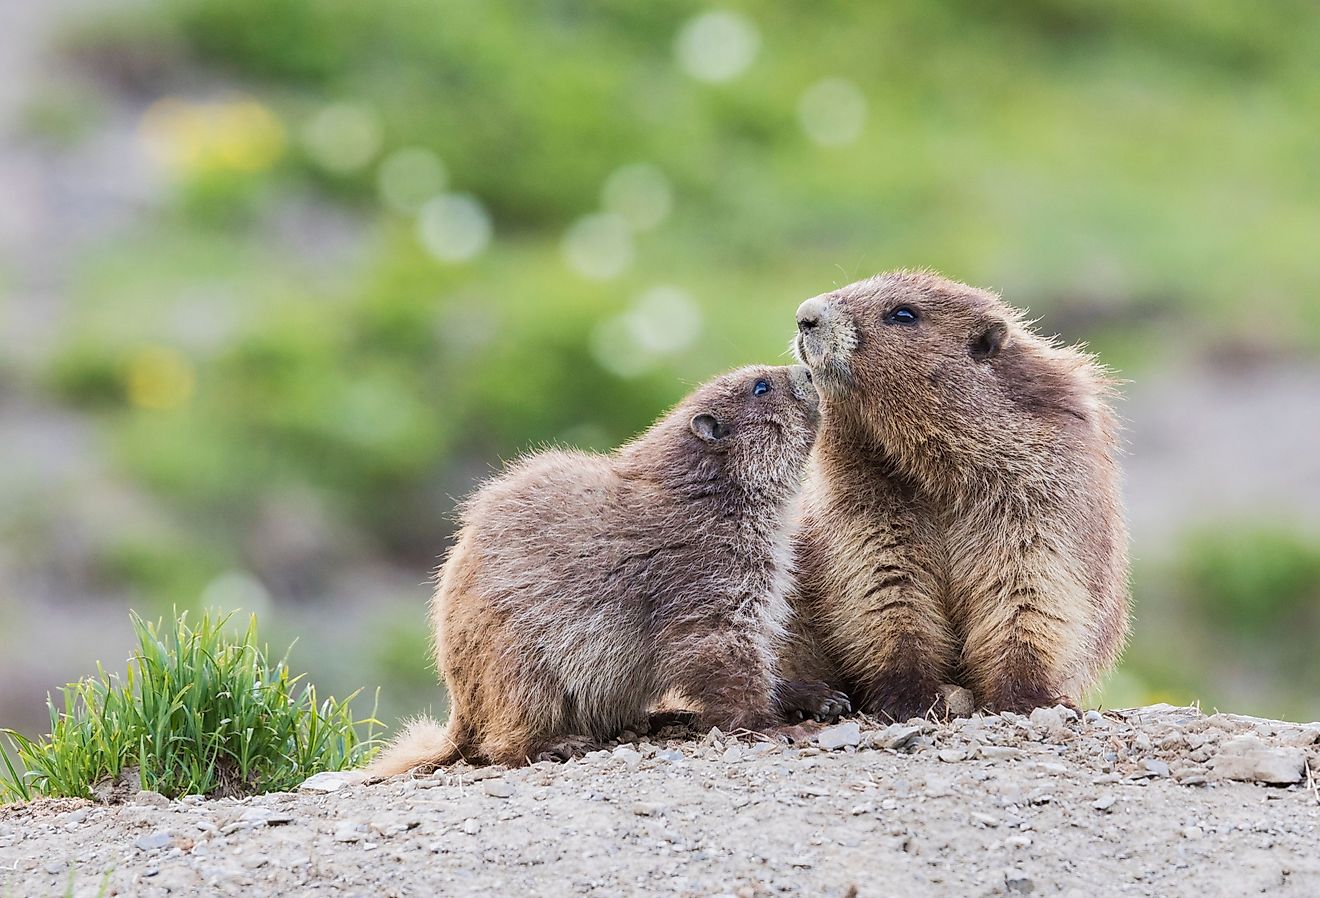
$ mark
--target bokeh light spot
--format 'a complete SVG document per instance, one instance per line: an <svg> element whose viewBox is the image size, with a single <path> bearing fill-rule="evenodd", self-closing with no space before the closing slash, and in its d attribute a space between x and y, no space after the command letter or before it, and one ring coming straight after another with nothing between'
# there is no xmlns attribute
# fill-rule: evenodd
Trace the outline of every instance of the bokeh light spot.
<svg viewBox="0 0 1320 898"><path fill-rule="evenodd" d="M490 216L481 202L470 194L440 194L427 201L419 211L417 221L418 238L429 254L438 261L453 263L469 261L485 250L491 241L493 229Z"/></svg>
<svg viewBox="0 0 1320 898"><path fill-rule="evenodd" d="M383 128L378 115L369 107L345 103L339 103L325 107L308 121L302 131L302 144L309 157L325 170L338 174L347 174L361 169L373 160L380 151L383 139Z"/></svg>
<svg viewBox="0 0 1320 898"><path fill-rule="evenodd" d="M700 308L689 292L675 286L659 286L648 290L639 296L632 311L628 316L629 324L638 344L651 352L665 354L675 353L689 348L700 334L701 324Z"/></svg>
<svg viewBox="0 0 1320 898"><path fill-rule="evenodd" d="M809 139L822 146L842 146L853 143L861 134L867 118L867 101L861 90L851 81L839 78L821 80L808 88L799 99L797 110L800 124Z"/></svg>
<svg viewBox="0 0 1320 898"><path fill-rule="evenodd" d="M203 608L216 609L226 612L242 611L262 617L269 609L271 604L271 596L261 581L247 571L235 569L227 571L210 580L201 592L200 603Z"/></svg>
<svg viewBox="0 0 1320 898"><path fill-rule="evenodd" d="M639 163L621 167L611 174L605 183L602 192L602 204L605 209L622 217L634 230L641 231L652 229L664 221L670 213L672 206L672 190L668 178L654 165Z"/></svg>
<svg viewBox="0 0 1320 898"><path fill-rule="evenodd" d="M381 201L392 210L404 214L414 214L428 198L433 197L445 188L448 178L447 171L443 163L435 153L425 148L412 147L398 150L390 154L382 161L377 174L377 187Z"/></svg>
<svg viewBox="0 0 1320 898"><path fill-rule="evenodd" d="M133 405L150 410L173 410L187 403L194 391L195 377L192 364L183 354L171 348L158 346L144 348L133 355L129 360L125 376L127 396Z"/></svg>
<svg viewBox="0 0 1320 898"><path fill-rule="evenodd" d="M622 378L635 378L652 370L666 357L682 351L693 345L700 334L702 322L700 308L689 292L675 286L660 286L649 289L640 295L629 310L605 320L596 327L591 337L591 349L594 359L604 369Z"/></svg>
<svg viewBox="0 0 1320 898"><path fill-rule="evenodd" d="M581 218L572 225L565 235L561 248L565 261L573 270L593 280L610 280L624 273L633 263L635 252L631 229L623 217L614 213L596 213Z"/></svg>
<svg viewBox="0 0 1320 898"><path fill-rule="evenodd" d="M700 14L688 20L681 29L676 39L675 50L678 65L688 75L699 80L713 83L729 81L741 74L752 64L759 49L760 39L756 25L744 15L728 11L716 10Z"/></svg>

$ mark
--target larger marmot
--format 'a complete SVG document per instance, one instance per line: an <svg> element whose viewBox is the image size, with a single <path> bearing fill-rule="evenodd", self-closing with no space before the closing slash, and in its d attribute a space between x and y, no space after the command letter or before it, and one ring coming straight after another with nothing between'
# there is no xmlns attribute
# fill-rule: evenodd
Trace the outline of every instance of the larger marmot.
<svg viewBox="0 0 1320 898"><path fill-rule="evenodd" d="M819 653L862 710L904 719L935 707L939 685L952 679L972 688L980 703L1006 711L1076 701L1116 659L1127 636L1129 612L1128 569L1111 377L1090 355L1035 334L1019 313L990 293L930 274L898 272L878 276L805 301L797 311L796 351L812 370L822 398L823 420L804 496L804 521L799 540L800 591L795 599Z"/></svg>
<svg viewBox="0 0 1320 898"><path fill-rule="evenodd" d="M520 461L481 489L462 507L462 529L441 573L432 606L435 651L452 703L446 728L426 719L412 723L368 771L382 777L457 762L516 764L563 756L636 724L661 698L675 692L699 711L702 724L727 730L769 728L804 713L829 717L846 709L846 698L821 684L788 683L779 677L779 649L787 619L796 500L818 420L818 401L806 368L746 367L702 386L639 438L609 456L550 450Z"/></svg>

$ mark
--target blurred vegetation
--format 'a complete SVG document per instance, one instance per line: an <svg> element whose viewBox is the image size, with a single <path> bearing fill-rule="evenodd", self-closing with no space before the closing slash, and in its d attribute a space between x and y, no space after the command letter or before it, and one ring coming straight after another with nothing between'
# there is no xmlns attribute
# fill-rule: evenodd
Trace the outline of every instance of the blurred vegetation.
<svg viewBox="0 0 1320 898"><path fill-rule="evenodd" d="M1118 705L1152 696L1178 704L1200 699L1204 706L1223 710L1250 709L1250 713L1293 719L1313 719L1316 714L1315 696L1320 688L1320 659L1314 651L1314 634L1320 631L1320 538L1302 528L1288 528L1277 522L1228 521L1189 533L1170 560L1136 567L1136 620L1133 643L1123 670L1110 685L1111 704Z"/></svg>
<svg viewBox="0 0 1320 898"><path fill-rule="evenodd" d="M1173 353L1219 340L1251 339L1312 352L1320 345L1320 252L1319 18L1304 0L1268 4L1033 0L993 5L968 1L788 4L604 1L523 3L507 0L165 0L74 22L63 50L89 77L86 97L62 88L34 101L28 123L35 138L66 146L87 133L80 119L114 100L168 186L164 201L115 238L87 252L72 274L71 310L60 348L40 375L53 395L95 417L111 436L117 466L158 498L165 517L125 517L99 551L97 576L161 606L198 597L231 571L249 572L279 601L322 595L327 564L383 558L422 572L444 547L454 496L515 452L552 441L603 449L635 433L692 384L725 367L781 358L800 299L886 268L926 266L1003 291L1070 339L1086 339L1127 375ZM1314 549L1264 534L1256 544L1193 544L1173 570L1138 571L1143 614L1167 585L1195 606L1188 619L1229 633L1273 632L1315 596ZM390 678L425 680L417 631L385 623L372 650ZM1180 681L1154 664L1139 636L1131 672L1139 691Z"/></svg>
<svg viewBox="0 0 1320 898"><path fill-rule="evenodd" d="M273 662L258 641L255 616L239 633L227 632L229 617L204 615L191 627L184 612L166 624L131 618L138 645L130 659L125 682L98 667L98 675L64 686L62 707L49 703L51 731L46 739L30 739L12 730L0 730L21 768L0 753L0 802L45 797L91 798L96 787L114 787L121 776L133 776L129 791L152 790L173 798L187 794L234 796L293 790L311 774L360 766L374 752L374 718L356 719L350 707L354 697L318 701L316 688L289 674L287 659Z"/></svg>

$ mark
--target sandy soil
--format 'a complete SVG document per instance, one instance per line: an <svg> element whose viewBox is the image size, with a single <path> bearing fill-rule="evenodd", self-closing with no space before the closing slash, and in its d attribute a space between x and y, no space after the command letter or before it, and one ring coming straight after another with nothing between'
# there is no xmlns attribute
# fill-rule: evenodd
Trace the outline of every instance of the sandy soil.
<svg viewBox="0 0 1320 898"><path fill-rule="evenodd" d="M457 768L432 776L363 784L331 774L328 789L239 800L169 800L148 792L119 807L57 800L0 810L0 895L276 895L681 895L685 896L1100 895L1218 896L1320 894L1320 799L1312 773L1320 770L1320 724L1298 725L1164 706L1076 718L1060 709L1042 709L1031 716L982 716L946 724L891 725L856 719L822 731L813 745L793 747L712 733L684 740L660 738L606 749L570 763L512 770Z"/></svg>

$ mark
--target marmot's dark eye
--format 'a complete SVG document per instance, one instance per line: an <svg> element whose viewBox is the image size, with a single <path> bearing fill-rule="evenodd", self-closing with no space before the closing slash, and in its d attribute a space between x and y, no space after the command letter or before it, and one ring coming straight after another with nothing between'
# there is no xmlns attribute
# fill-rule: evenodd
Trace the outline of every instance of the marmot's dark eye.
<svg viewBox="0 0 1320 898"><path fill-rule="evenodd" d="M917 322L918 318L916 311L908 307L901 306L888 313L885 317L885 322L891 324L913 324Z"/></svg>
<svg viewBox="0 0 1320 898"><path fill-rule="evenodd" d="M769 392L771 388L769 383L765 380L762 379L755 382L753 389L753 394L759 396Z"/></svg>

